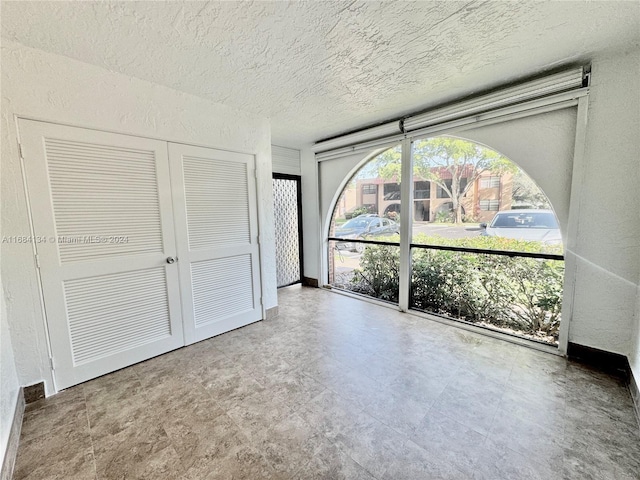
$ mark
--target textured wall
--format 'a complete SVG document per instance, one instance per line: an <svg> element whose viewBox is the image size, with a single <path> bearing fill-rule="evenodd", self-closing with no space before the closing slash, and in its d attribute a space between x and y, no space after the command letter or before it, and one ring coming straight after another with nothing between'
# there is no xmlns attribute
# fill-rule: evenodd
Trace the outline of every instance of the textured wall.
<svg viewBox="0 0 640 480"><path fill-rule="evenodd" d="M633 326L640 267L640 187L640 74L640 48L626 52L594 58L585 157L585 177L583 185L578 227L577 258L574 317L570 330L570 341L627 355L631 352L630 336Z"/></svg>
<svg viewBox="0 0 640 480"><path fill-rule="evenodd" d="M265 308L277 305L275 282L275 255L271 182L270 130L268 121L232 108L214 104L200 98L63 57L4 41L2 51L2 223L3 235L29 235L29 225L26 200L18 154L14 114L45 120L208 146L256 154L258 174L259 216L262 241L263 288ZM2 245L2 279L18 374L22 385L45 379L49 393L51 388L44 324L40 304L33 253L30 245Z"/></svg>
<svg viewBox="0 0 640 480"><path fill-rule="evenodd" d="M4 298L0 296L0 467L4 459L9 435L18 396L20 386L14 360L14 354L11 341L8 322L6 315ZM0 281L0 291L2 286Z"/></svg>

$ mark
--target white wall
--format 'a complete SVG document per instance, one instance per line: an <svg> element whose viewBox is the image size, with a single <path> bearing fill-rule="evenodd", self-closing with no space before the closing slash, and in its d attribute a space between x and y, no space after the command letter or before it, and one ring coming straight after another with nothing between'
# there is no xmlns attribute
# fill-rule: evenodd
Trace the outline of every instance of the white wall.
<svg viewBox="0 0 640 480"><path fill-rule="evenodd" d="M302 202L303 232L303 252L304 276L314 279L319 279L318 269L319 265L321 250L319 211L317 173L315 162L315 156L308 146L301 149L301 180Z"/></svg>
<svg viewBox="0 0 640 480"><path fill-rule="evenodd" d="M264 304L267 309L277 304L271 174L270 127L268 120L151 83L111 72L64 57L29 48L2 40L2 144L2 235L29 235L28 213L18 152L14 114L48 121L196 144L255 154L257 159L259 215L261 235ZM45 330L31 245L2 244L2 275L7 312L19 380L22 385L45 380L48 393L51 393L51 377L48 364Z"/></svg>
<svg viewBox="0 0 640 480"><path fill-rule="evenodd" d="M573 320L570 326L569 341L625 355L630 354L640 263L640 52L637 47L627 53L611 54L594 59L592 65L592 86L589 98L589 114L585 152L585 175L580 202L576 248L577 264Z"/></svg>
<svg viewBox="0 0 640 480"><path fill-rule="evenodd" d="M633 333L631 345L629 359L630 366L637 384L640 385L640 285L637 289L635 311L635 330Z"/></svg>
<svg viewBox="0 0 640 480"><path fill-rule="evenodd" d="M610 53L593 59L592 89L589 98L589 118L584 163L585 174L579 201L578 229L575 251L577 265L572 319L568 341L630 356L632 348L631 338L635 323L640 265L640 177L640 52L637 48L629 52ZM567 156L559 149L563 165L550 164L549 171L564 178L554 178L532 163L522 166L548 191L563 225L569 222L569 192L571 176L571 164L565 162ZM502 143L488 134L501 127L485 128L476 139L515 157L509 149L509 142L518 138L507 138ZM345 168L331 167L331 161L322 162L322 178L328 172L332 183L338 185L344 178ZM318 237L314 240L309 240L318 229L307 231L305 222L305 239L306 255L316 258L322 252L311 253L311 248L319 249L322 244ZM308 149L304 149L302 159L303 174L312 171L313 155ZM318 184L303 191L303 203L318 201ZM305 256L305 271L308 276L318 276L318 268L308 263ZM326 204L327 184L320 186L322 205ZM554 136L556 127L541 126ZM542 162L556 162L556 158L542 158ZM640 356L638 344L640 340L636 340L636 359ZM639 361L635 359L636 369L640 370Z"/></svg>
<svg viewBox="0 0 640 480"><path fill-rule="evenodd" d="M20 384L15 366L14 357L7 318L4 299L0 296L0 467L4 460L14 413L20 390ZM2 289L2 283L0 280L0 289Z"/></svg>

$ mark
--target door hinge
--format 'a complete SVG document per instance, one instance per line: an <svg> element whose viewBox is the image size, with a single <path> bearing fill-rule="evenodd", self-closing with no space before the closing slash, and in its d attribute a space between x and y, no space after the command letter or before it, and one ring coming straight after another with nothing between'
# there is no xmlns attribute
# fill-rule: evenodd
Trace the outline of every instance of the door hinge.
<svg viewBox="0 0 640 480"><path fill-rule="evenodd" d="M23 160L24 160L23 148L21 143L18 143L19 153L20 158Z"/></svg>
<svg viewBox="0 0 640 480"><path fill-rule="evenodd" d="M51 370L55 370L54 361L53 357L49 357L50 364Z"/></svg>
<svg viewBox="0 0 640 480"><path fill-rule="evenodd" d="M35 259L37 268L39 269L41 268L40 259L38 254L35 254Z"/></svg>

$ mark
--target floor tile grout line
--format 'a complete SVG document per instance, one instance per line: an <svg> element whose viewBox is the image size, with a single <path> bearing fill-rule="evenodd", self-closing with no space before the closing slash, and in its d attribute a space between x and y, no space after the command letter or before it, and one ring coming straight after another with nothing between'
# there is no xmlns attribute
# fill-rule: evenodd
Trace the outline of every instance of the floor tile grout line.
<svg viewBox="0 0 640 480"><path fill-rule="evenodd" d="M210 394L209 389L205 388L207 394L215 404L216 404L221 408L226 416L243 436L246 441L246 445L250 446L257 449L257 446L254 440L247 436L242 428L233 417L229 415L229 409L220 406ZM257 383L263 388L267 388L264 385L260 384L259 380L255 378L252 372L247 371L244 367L239 367L239 369ZM277 470L272 464L264 455L262 452L259 452L261 456L271 467L275 472ZM227 355L223 350L219 352L229 360L233 362L233 359ZM297 411L292 410L289 416L294 415ZM307 464L312 460L310 458ZM214 348L216 348L213 344Z"/></svg>
<svg viewBox="0 0 640 480"><path fill-rule="evenodd" d="M83 399L84 411L86 417L89 439L91 443L92 463L93 470L96 480L98 480L97 463L95 448L95 443L91 427L91 422L89 416L89 409L87 401L86 392L84 386L80 385Z"/></svg>

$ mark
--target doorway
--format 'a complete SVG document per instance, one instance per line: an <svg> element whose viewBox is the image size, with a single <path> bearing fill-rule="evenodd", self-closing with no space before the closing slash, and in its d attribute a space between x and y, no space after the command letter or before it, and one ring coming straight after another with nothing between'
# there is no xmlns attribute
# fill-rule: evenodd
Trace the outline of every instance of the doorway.
<svg viewBox="0 0 640 480"><path fill-rule="evenodd" d="M301 283L303 271L302 238L302 219L301 176L273 173L273 185L276 259L277 288Z"/></svg>

